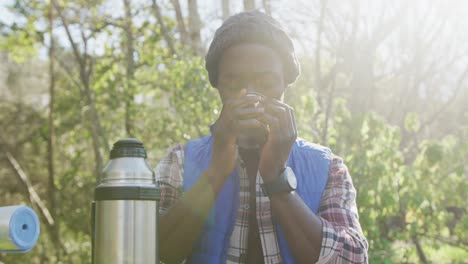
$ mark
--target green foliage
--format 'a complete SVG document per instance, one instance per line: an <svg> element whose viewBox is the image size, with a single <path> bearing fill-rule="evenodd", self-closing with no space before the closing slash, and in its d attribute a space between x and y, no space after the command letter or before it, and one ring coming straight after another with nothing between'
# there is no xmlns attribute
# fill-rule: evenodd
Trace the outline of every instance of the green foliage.
<svg viewBox="0 0 468 264"><path fill-rule="evenodd" d="M424 140L410 149L402 142L401 129L391 125L379 115L371 112L360 115L351 115L346 106L346 100L337 97L334 101L333 117L330 121L328 144L335 153L343 157L348 166L358 193L357 200L361 224L370 246L369 255L371 263L391 263L414 262L417 258L412 242L415 237L425 243L425 249L431 258L440 259L433 251L447 243L454 246L449 249L459 252L467 242L466 231L467 220L466 215L468 208L463 194L468 188L466 180L466 165L468 154L466 128L459 135L448 135L439 140ZM319 136L324 113L317 109L316 92L300 82L289 91L286 100L296 109L295 113L299 127L299 136L315 140L320 140ZM406 115L404 129L416 134L421 127L416 112ZM407 153L417 153L412 156Z"/></svg>
<svg viewBox="0 0 468 264"><path fill-rule="evenodd" d="M412 132L416 132L419 130L420 126L418 115L418 114L413 112L408 114L405 119L405 129L408 131Z"/></svg>
<svg viewBox="0 0 468 264"><path fill-rule="evenodd" d="M34 57L37 53L35 46L35 40L30 37L27 31L14 31L14 33L9 35L8 37L0 41L0 50L9 49L9 55L12 60L18 63L23 63L27 57Z"/></svg>

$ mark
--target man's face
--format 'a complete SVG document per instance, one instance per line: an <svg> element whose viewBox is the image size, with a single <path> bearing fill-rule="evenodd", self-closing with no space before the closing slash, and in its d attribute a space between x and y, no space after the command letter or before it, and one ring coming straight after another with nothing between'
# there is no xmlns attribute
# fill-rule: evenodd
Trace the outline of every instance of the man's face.
<svg viewBox="0 0 468 264"><path fill-rule="evenodd" d="M223 103L228 99L240 98L249 92L254 92L259 93L267 97L280 100L286 87L284 83L282 62L280 58L274 50L266 46L259 44L254 44L246 43L232 46L224 51L219 63L218 80L218 88Z"/></svg>

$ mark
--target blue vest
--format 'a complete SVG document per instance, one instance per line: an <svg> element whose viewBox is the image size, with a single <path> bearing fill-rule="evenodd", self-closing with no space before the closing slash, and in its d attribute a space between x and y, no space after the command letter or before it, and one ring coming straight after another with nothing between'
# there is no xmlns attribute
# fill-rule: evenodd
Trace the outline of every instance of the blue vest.
<svg viewBox="0 0 468 264"><path fill-rule="evenodd" d="M202 233L196 243L187 263L210 264L226 263L226 259L239 205L240 178L235 169L228 178L219 194L204 226ZM332 153L328 148L310 143L304 140L298 139L294 144L287 163L295 173L298 185L296 192L313 212L317 213L322 193L327 183L330 164ZM184 192L188 191L198 180L201 175L209 166L212 153L212 136L208 136L188 142L185 149L184 174ZM275 222L278 242L283 263L296 263L278 223Z"/></svg>

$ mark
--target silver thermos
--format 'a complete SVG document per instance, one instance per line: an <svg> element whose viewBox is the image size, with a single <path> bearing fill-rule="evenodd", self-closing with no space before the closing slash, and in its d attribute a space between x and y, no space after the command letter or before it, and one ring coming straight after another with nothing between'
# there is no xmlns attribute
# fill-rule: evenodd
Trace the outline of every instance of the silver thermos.
<svg viewBox="0 0 468 264"><path fill-rule="evenodd" d="M95 190L95 195L92 207L92 240L92 262L96 264L141 264L159 263L158 240L158 225L159 217L158 212L160 193L155 181L155 174L145 161L146 152L141 142L133 138L119 140L114 144L110 154L110 160L104 169L99 183Z"/></svg>

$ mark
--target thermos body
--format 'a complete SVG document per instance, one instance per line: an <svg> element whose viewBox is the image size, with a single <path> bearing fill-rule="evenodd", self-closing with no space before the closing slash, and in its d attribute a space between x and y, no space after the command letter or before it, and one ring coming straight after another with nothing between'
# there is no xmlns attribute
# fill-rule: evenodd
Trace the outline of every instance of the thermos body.
<svg viewBox="0 0 468 264"><path fill-rule="evenodd" d="M96 213L95 218L96 222L95 259L95 263L156 263L157 228L156 225L158 219L156 219L157 203L153 201L115 200L113 201L100 201L96 202Z"/></svg>
<svg viewBox="0 0 468 264"><path fill-rule="evenodd" d="M159 263L158 244L158 231L159 189L156 185L154 173L145 161L146 153L141 142L135 139L124 139L116 142L111 152L111 159L104 169L99 184L96 188L93 207L93 264L114 263L118 264Z"/></svg>

